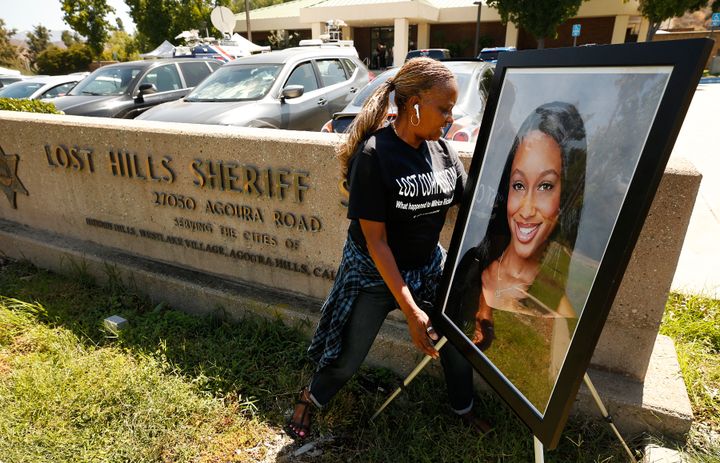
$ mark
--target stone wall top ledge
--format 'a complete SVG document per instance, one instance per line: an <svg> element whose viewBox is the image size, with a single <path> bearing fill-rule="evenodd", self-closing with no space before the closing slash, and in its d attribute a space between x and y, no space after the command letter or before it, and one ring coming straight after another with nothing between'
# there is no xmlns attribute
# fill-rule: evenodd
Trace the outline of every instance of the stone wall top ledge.
<svg viewBox="0 0 720 463"><path fill-rule="evenodd" d="M129 129L134 132L171 134L189 136L196 136L225 139L232 138L261 141L270 141L329 147L336 145L341 139L342 135L316 132L209 125L147 121L93 117L0 111L0 120L36 122L73 127L117 129ZM701 174L690 161L679 156L672 156L669 160L665 172L670 174L695 177ZM475 143L469 142L451 142L463 160L468 169L475 150Z"/></svg>
<svg viewBox="0 0 720 463"><path fill-rule="evenodd" d="M144 121L125 119L31 113L7 111L0 111L0 120L36 122L73 127L116 129L128 129L134 132L174 134L188 136L198 136L214 138L235 138L249 140L282 142L304 144L314 144L322 146L331 146L337 143L340 138L337 134L304 131L207 125L150 121Z"/></svg>

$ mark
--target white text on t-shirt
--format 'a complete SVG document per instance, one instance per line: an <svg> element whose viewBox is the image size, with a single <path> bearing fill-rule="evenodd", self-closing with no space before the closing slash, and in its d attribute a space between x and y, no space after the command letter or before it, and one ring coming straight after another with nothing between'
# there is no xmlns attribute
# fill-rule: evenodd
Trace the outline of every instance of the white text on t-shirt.
<svg viewBox="0 0 720 463"><path fill-rule="evenodd" d="M414 174L396 179L395 180L399 187L398 195L406 197L430 196L441 193L446 195L452 193L455 189L457 178L457 173L454 168L448 167L441 171L436 171L419 174Z"/></svg>

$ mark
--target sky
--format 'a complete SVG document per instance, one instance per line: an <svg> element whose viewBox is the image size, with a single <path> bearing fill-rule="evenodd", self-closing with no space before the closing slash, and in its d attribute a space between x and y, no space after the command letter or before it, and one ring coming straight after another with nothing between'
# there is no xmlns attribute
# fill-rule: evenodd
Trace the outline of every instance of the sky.
<svg viewBox="0 0 720 463"><path fill-rule="evenodd" d="M0 0L0 16L5 22L5 27L9 29L15 29L19 32L32 30L39 23L50 30L60 30L71 29L68 25L64 23L60 0ZM116 10L114 15L110 19L111 24L115 24L114 16L120 16L126 31L134 33L135 27L128 13L128 9L123 0L108 0L108 4Z"/></svg>

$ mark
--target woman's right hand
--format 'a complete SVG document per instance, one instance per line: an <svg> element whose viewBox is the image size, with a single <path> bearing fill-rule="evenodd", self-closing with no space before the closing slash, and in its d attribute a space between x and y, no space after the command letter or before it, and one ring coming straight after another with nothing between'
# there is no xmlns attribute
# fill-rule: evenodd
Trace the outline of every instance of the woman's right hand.
<svg viewBox="0 0 720 463"><path fill-rule="evenodd" d="M386 223L360 219L361 228L366 241L368 251L380 274L398 303L406 318L411 338L416 347L422 352L434 358L438 358L439 354L432 344L428 330L431 325L428 315L416 304L410 291L403 279L391 250L387 242ZM437 335L433 332L433 336L437 339Z"/></svg>
<svg viewBox="0 0 720 463"><path fill-rule="evenodd" d="M428 331L431 326L430 320L427 314L413 303L408 309L404 310L411 338L416 347L425 354L430 356L435 359L439 358L439 353L434 347ZM436 339L438 335L432 330L430 330Z"/></svg>

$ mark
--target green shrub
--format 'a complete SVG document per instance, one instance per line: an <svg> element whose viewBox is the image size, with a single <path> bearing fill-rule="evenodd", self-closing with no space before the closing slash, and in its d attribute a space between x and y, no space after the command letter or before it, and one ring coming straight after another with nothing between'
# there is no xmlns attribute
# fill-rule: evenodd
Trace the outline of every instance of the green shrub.
<svg viewBox="0 0 720 463"><path fill-rule="evenodd" d="M48 103L37 100L28 100L8 98L0 98L0 110L29 112L38 113L61 114L52 103Z"/></svg>
<svg viewBox="0 0 720 463"><path fill-rule="evenodd" d="M37 56L36 63L39 74L58 75L86 71L89 65L92 61L92 51L84 44L72 44L69 48L63 49L53 46L48 48Z"/></svg>

